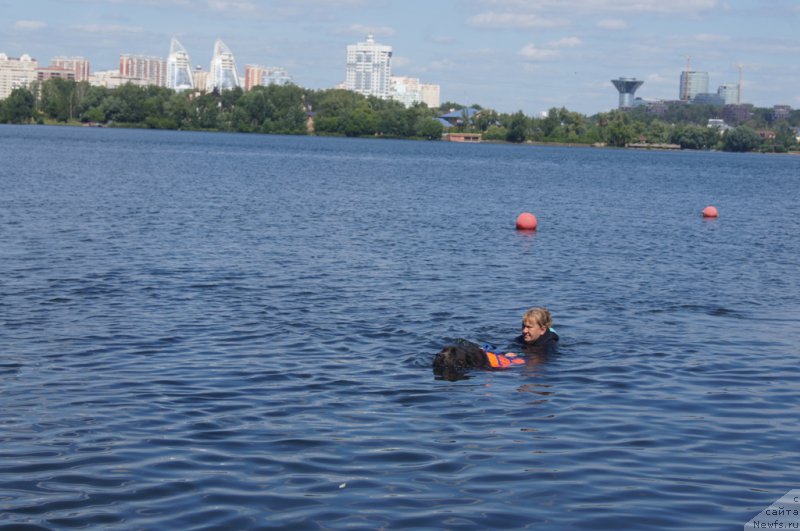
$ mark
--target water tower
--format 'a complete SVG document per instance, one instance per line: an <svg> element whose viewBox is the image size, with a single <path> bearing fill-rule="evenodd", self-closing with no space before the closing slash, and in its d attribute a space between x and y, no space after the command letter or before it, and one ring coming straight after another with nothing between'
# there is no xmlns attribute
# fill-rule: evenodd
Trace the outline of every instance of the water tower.
<svg viewBox="0 0 800 531"><path fill-rule="evenodd" d="M620 78L611 81L619 92L619 108L629 108L633 106L634 94L636 91L644 82L633 78Z"/></svg>

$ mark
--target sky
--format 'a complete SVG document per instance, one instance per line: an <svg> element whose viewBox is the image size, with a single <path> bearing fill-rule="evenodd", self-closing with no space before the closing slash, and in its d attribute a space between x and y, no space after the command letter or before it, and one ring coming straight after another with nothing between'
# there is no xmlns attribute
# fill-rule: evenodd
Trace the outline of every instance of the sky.
<svg viewBox="0 0 800 531"><path fill-rule="evenodd" d="M800 0L177 0L0 0L0 52L14 58L26 53L46 66L55 55L82 56L90 60L92 71L117 69L120 53L168 56L171 37L179 38L194 63L208 70L215 40L220 37L235 55L239 72L248 64L284 67L297 85L314 89L332 88L344 81L346 45L364 41L373 33L376 43L393 46L392 75L415 77L441 87L441 100L534 116L558 106L589 115L617 108L619 96L610 79L632 76L645 82L635 95L647 99L678 99L680 72L687 69L709 72L709 90L715 92L720 84L742 82L741 102L767 108L780 103L800 109Z"/></svg>

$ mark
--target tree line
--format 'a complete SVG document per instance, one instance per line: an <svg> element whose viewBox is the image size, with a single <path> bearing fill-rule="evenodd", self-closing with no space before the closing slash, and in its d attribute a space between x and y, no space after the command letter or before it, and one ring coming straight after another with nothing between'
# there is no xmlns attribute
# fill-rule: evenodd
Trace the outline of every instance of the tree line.
<svg viewBox="0 0 800 531"><path fill-rule="evenodd" d="M706 126L709 118L718 118L719 108L708 105L669 104L656 114L644 107L600 113L589 117L563 108L552 108L545 116L529 117L522 112L502 113L473 104L471 112L463 105L448 101L435 110L419 103L408 108L396 101L363 96L354 92L340 89L310 90L294 85L256 87L246 93L240 89L202 93L179 92L163 87L126 84L113 89L60 79L52 79L16 89L0 104L0 123L76 123L161 129L221 131L275 134L365 136L380 136L393 138L440 139L445 129L437 117L454 110L464 113L451 130L457 132L479 132L488 141L594 144L622 147L631 144L674 144L686 149L718 149L732 151L786 151L798 148L792 127L800 126L800 111L793 111L785 118L775 121L771 109L754 109L736 128L723 132Z"/></svg>

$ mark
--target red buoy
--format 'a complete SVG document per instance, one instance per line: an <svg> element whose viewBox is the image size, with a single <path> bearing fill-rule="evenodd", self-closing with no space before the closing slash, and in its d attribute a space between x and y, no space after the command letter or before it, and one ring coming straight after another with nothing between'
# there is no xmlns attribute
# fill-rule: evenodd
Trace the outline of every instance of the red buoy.
<svg viewBox="0 0 800 531"><path fill-rule="evenodd" d="M531 231L536 230L538 222L536 217L532 214L527 212L522 212L516 219L516 228L519 230L526 230Z"/></svg>
<svg viewBox="0 0 800 531"><path fill-rule="evenodd" d="M719 216L717 208L713 206L708 206L703 209L702 213L703 217L710 218L716 218Z"/></svg>

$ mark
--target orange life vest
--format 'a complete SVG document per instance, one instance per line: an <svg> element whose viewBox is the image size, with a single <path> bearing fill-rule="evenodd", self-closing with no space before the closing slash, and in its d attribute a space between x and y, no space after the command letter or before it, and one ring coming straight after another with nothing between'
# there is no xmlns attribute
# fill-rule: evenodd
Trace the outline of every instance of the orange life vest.
<svg viewBox="0 0 800 531"><path fill-rule="evenodd" d="M524 364L526 360L516 357L509 357L505 355L501 354L497 354L487 351L486 350L486 355L490 365L493 368L500 368L504 369L514 365Z"/></svg>

